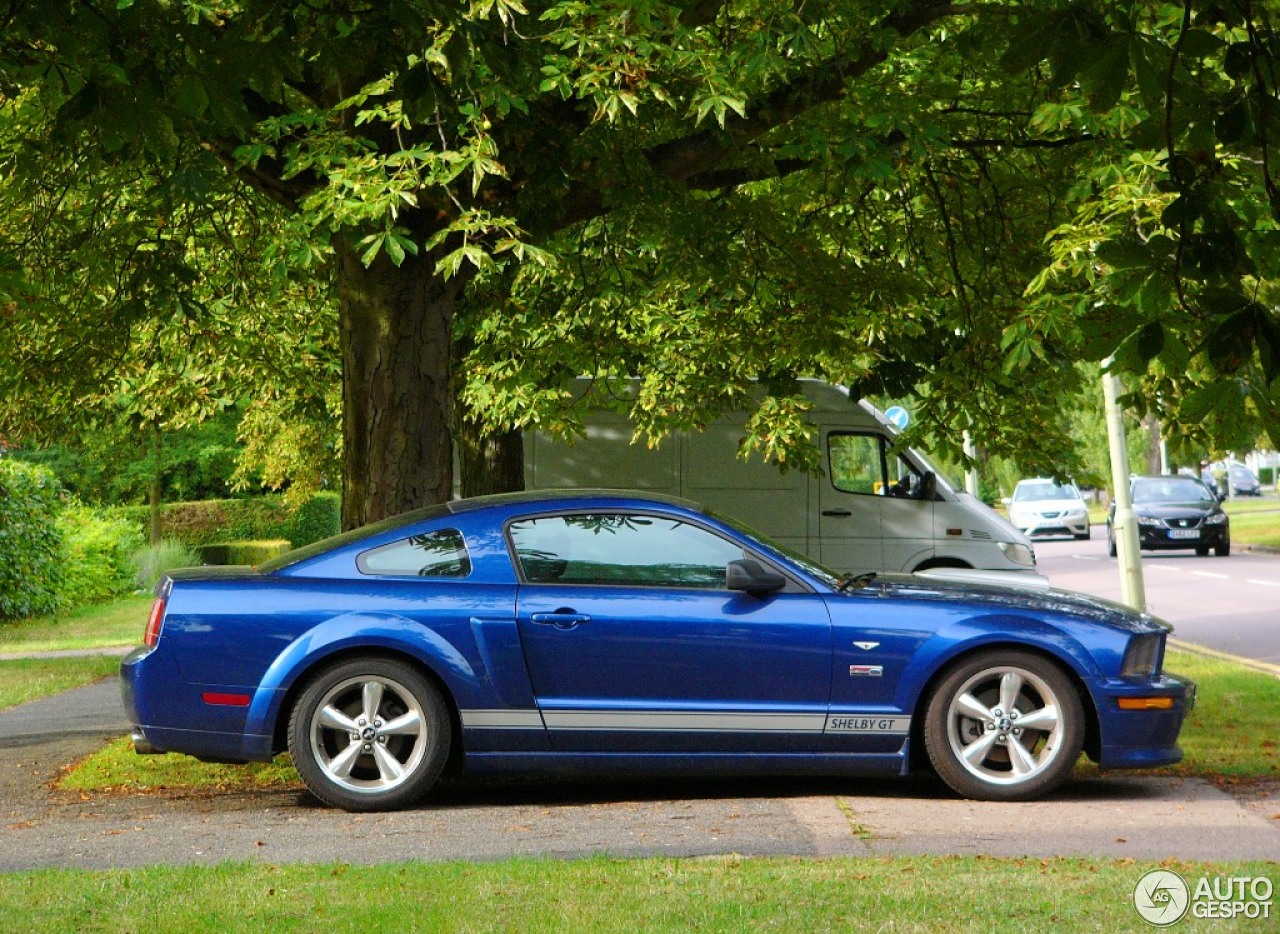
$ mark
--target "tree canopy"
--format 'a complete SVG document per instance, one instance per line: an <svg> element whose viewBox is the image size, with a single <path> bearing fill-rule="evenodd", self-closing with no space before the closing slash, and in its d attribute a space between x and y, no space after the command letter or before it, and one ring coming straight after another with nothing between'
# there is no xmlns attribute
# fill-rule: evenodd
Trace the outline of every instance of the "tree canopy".
<svg viewBox="0 0 1280 934"><path fill-rule="evenodd" d="M80 210L111 217L111 235L86 239L77 275L96 284L92 303L66 306L24 252L4 268L6 353L47 382L52 361L111 360L113 339L131 348L119 358L150 372L145 329L165 324L186 334L223 299L232 332L308 344L307 300L279 303L280 282L332 291L341 364L345 517L348 526L450 495L453 431L462 415L492 430L572 422L564 386L577 373L643 376L640 396L626 402L649 435L745 403L752 379L768 388L750 423L748 443L785 462L813 466L793 379L821 375L867 394L921 397L924 429L980 431L989 448L1062 469L1062 398L1080 381L1074 362L1109 357L1133 376L1133 399L1199 444L1233 446L1263 426L1280 440L1280 337L1271 290L1280 261L1273 147L1280 136L1271 5L1244 1L947 3L940 0L686 0L389 0L375 4L157 1L14 3L1 7L0 74L10 160L33 159L10 183L5 240L26 245L17 205L32 190L45 191L52 217L75 212L56 192L75 191ZM262 261L248 275L207 244L236 242L216 213L230 210ZM228 338L213 370L227 376L254 352ZM129 197L133 227L119 225L118 195Z"/></svg>

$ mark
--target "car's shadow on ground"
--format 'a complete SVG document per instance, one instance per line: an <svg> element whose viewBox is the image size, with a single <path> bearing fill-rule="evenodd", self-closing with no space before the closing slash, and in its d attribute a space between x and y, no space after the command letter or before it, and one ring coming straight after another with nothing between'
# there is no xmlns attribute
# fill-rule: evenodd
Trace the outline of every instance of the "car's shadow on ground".
<svg viewBox="0 0 1280 934"><path fill-rule="evenodd" d="M935 776L924 772L903 778L797 777L703 778L567 778L563 777L475 778L448 780L434 787L413 810L443 810L480 807L526 806L573 806L672 801L707 801L741 799L778 799L818 797L865 797L926 802L965 801ZM1169 782L1134 776L1117 777L1094 774L1073 778L1043 800L1062 802L1104 802L1158 798L1169 795ZM327 807L304 790L297 795L297 806L307 808Z"/></svg>

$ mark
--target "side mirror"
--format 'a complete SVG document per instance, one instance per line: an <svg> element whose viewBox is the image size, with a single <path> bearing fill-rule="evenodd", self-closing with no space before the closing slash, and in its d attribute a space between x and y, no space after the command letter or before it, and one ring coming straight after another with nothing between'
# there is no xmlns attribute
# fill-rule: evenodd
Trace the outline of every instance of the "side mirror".
<svg viewBox="0 0 1280 934"><path fill-rule="evenodd" d="M921 478L919 488L918 498L927 501L932 501L936 499L937 493L937 475L932 471L927 471Z"/></svg>
<svg viewBox="0 0 1280 934"><path fill-rule="evenodd" d="M758 561L751 559L741 559L728 562L726 569L726 585L728 590L744 592L757 596L767 595L782 590L786 585L787 581L782 575L766 568Z"/></svg>

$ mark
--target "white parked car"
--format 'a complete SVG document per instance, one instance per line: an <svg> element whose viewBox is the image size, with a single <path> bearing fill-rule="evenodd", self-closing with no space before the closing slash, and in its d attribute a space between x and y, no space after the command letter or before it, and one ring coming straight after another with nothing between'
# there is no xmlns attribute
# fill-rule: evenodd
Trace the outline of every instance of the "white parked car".
<svg viewBox="0 0 1280 934"><path fill-rule="evenodd" d="M1040 535L1070 535L1081 540L1090 539L1088 508L1078 489L1071 483L1059 484L1050 478L1024 479L1018 483L1008 503L1010 522L1029 537Z"/></svg>

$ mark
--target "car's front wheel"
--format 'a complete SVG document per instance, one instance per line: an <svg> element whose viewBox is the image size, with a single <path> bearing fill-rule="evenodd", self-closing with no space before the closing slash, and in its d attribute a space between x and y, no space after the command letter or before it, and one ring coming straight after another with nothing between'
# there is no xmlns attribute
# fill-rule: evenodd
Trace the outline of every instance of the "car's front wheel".
<svg viewBox="0 0 1280 934"><path fill-rule="evenodd" d="M288 739L290 755L301 778L314 795L327 804L350 811L377 811L404 807L418 800L437 780L447 761L451 743L450 720L440 692L417 670L404 662L383 658L359 658L339 663L316 673L301 693L291 715Z"/></svg>
<svg viewBox="0 0 1280 934"><path fill-rule="evenodd" d="M984 652L959 664L945 675L927 704L923 736L930 761L940 777L955 791L970 798L1004 801L1028 800L1048 793L1068 777L1082 749L1084 737L1083 705L1072 683L1056 664L1038 655L1017 651Z"/></svg>

